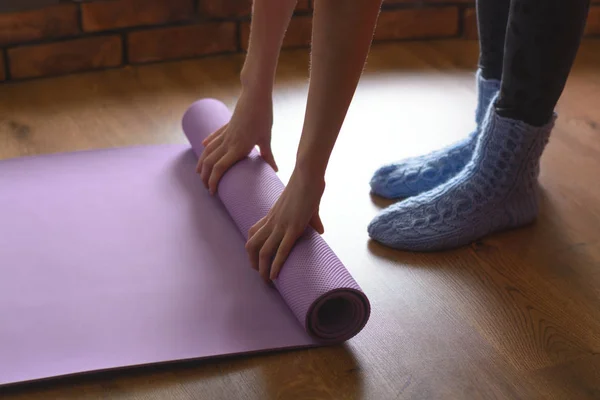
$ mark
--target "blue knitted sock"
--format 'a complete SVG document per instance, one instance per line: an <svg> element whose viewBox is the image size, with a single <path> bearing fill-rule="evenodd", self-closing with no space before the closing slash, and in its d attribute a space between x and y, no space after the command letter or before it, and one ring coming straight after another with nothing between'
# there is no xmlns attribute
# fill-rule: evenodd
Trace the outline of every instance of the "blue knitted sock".
<svg viewBox="0 0 600 400"><path fill-rule="evenodd" d="M395 204L384 210L370 223L368 229L370 237L385 245L398 249L416 251L431 251L448 249L471 243L491 233L528 224L536 218L538 212L537 191L537 179L539 172L539 161L553 127L556 115L543 127L535 127L520 121L499 116L492 105L482 127L473 158L461 172L447 182L427 192Z"/></svg>
<svg viewBox="0 0 600 400"><path fill-rule="evenodd" d="M487 80L482 77L479 69L476 75L478 94L476 117L477 129L467 137L446 147L428 154L403 160L382 167L376 171L370 182L372 192L386 198L401 198L413 196L431 189L447 181L460 172L469 161L472 156L483 119L492 98L496 95L500 88L500 80Z"/></svg>

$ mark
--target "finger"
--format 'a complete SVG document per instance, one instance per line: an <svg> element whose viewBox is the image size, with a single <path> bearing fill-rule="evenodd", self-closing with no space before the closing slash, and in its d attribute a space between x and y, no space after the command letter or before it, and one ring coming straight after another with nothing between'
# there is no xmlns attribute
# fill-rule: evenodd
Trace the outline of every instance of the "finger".
<svg viewBox="0 0 600 400"><path fill-rule="evenodd" d="M324 232L324 226L317 210L317 211L312 218L310 222L310 224L319 234L323 234Z"/></svg>
<svg viewBox="0 0 600 400"><path fill-rule="evenodd" d="M201 154L200 158L199 159L196 172L200 174L202 173L202 167L204 160L208 157L222 144L223 140L222 136L219 136L208 145Z"/></svg>
<svg viewBox="0 0 600 400"><path fill-rule="evenodd" d="M251 264L252 268L258 271L259 269L259 253L264 243L268 237L268 231L262 228L261 228L247 242L245 247L249 257Z"/></svg>
<svg viewBox="0 0 600 400"><path fill-rule="evenodd" d="M273 169L276 173L278 171L278 167L275 160L274 155L273 155L270 143L266 143L266 144L259 145L261 156Z"/></svg>
<svg viewBox="0 0 600 400"><path fill-rule="evenodd" d="M209 182L208 181L209 193L214 194L217 190L217 186L225 172L239 160L239 158L234 150L229 150L214 166L210 175Z"/></svg>
<svg viewBox="0 0 600 400"><path fill-rule="evenodd" d="M283 238L280 244L277 252L272 264L270 275L270 279L273 280L277 279L281 270L291 251L297 239L297 236L288 231Z"/></svg>
<svg viewBox="0 0 600 400"><path fill-rule="evenodd" d="M259 252L259 273L265 282L269 284L270 278L269 279L272 262L274 257L277 252L279 246L283 235L277 231L269 230L270 235L263 245Z"/></svg>
<svg viewBox="0 0 600 400"><path fill-rule="evenodd" d="M203 161L201 173L201 178L205 186L208 188L208 181L214 167L226 153L226 146L222 145L216 149Z"/></svg>
<svg viewBox="0 0 600 400"><path fill-rule="evenodd" d="M267 219L268 218L264 217L263 218L250 228L248 232L248 239L251 239L262 227L266 223Z"/></svg>
<svg viewBox="0 0 600 400"><path fill-rule="evenodd" d="M227 126L229 124L225 124L225 125L218 129L214 132L212 133L203 140L202 143L203 146L206 147L217 137L221 135L221 134Z"/></svg>

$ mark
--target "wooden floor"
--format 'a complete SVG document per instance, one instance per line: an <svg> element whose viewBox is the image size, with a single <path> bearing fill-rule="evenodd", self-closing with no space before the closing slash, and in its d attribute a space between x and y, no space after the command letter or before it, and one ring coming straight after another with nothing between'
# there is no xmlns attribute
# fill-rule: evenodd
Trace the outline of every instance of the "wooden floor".
<svg viewBox="0 0 600 400"><path fill-rule="evenodd" d="M398 399L545 398L568 399L600 399L600 42L587 41L581 51L559 107L559 121L543 158L541 180L543 191L541 218L533 226L493 236L469 247L433 254L395 252L369 242L365 227L382 205L369 196L368 182L372 172L383 162L430 151L465 135L474 127L476 42L432 42L376 45L331 160L321 214L326 228L326 239L370 297L374 312L365 330L343 346L121 371L0 390L1 399ZM155 65L0 86L0 158L105 147L185 141L180 125L181 115L190 103L201 97L217 97L232 107L239 89L237 76L243 61L240 55ZM275 105L274 149L284 182L291 172L305 105L308 54L303 50L286 52L281 59Z"/></svg>

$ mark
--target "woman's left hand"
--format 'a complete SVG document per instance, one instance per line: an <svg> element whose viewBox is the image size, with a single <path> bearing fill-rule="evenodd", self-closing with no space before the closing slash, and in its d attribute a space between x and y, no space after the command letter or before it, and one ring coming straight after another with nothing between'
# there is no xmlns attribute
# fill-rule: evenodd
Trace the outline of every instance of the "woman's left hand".
<svg viewBox="0 0 600 400"><path fill-rule="evenodd" d="M298 172L294 172L289 183L277 201L266 216L254 225L249 231L249 236L246 246L253 268L257 270L266 283L277 278L283 265L296 242L310 224L320 235L325 231L318 212L320 203L325 186L323 177L308 176Z"/></svg>

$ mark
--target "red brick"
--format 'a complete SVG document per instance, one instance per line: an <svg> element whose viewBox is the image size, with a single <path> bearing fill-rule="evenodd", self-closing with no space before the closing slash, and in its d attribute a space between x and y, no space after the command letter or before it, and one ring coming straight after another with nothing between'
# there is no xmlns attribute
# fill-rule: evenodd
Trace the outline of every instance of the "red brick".
<svg viewBox="0 0 600 400"><path fill-rule="evenodd" d="M4 56L1 52L0 54L0 81L6 80L5 79L6 77L5 70Z"/></svg>
<svg viewBox="0 0 600 400"><path fill-rule="evenodd" d="M0 13L0 45L26 42L35 40L55 38L63 37L77 34L79 31L77 15L77 5L73 4L61 4L38 9L19 12L4 13Z"/></svg>
<svg viewBox="0 0 600 400"><path fill-rule="evenodd" d="M197 25L155 29L133 32L128 35L129 60L133 63L139 63L193 57L203 55L228 52L237 50L236 31L236 26L234 22L213 22Z"/></svg>
<svg viewBox="0 0 600 400"><path fill-rule="evenodd" d="M600 5L596 6L592 6L590 9L586 26L585 31L585 35L600 35Z"/></svg>
<svg viewBox="0 0 600 400"><path fill-rule="evenodd" d="M251 15L252 7L252 0L198 0L198 8L201 15L209 17L222 18L243 17ZM311 9L310 4L310 0L299 0L295 9L297 11L308 11Z"/></svg>
<svg viewBox="0 0 600 400"><path fill-rule="evenodd" d="M250 22L242 22L240 25L240 43L243 50L246 51L248 48L249 44L250 26Z"/></svg>
<svg viewBox="0 0 600 400"><path fill-rule="evenodd" d="M474 8L468 8L464 11L463 18L463 35L466 39L477 40L478 38L478 31L476 9Z"/></svg>
<svg viewBox="0 0 600 400"><path fill-rule="evenodd" d="M198 0L198 9L201 14L208 17L225 18L246 16L251 14L252 4L252 0Z"/></svg>
<svg viewBox="0 0 600 400"><path fill-rule="evenodd" d="M296 7L296 11L309 11L311 8L310 0L299 0Z"/></svg>
<svg viewBox="0 0 600 400"><path fill-rule="evenodd" d="M81 4L82 16L82 23L84 31L98 31L137 26L157 24L161 24L193 18L194 10L193 0L109 0L86 3Z"/></svg>
<svg viewBox="0 0 600 400"><path fill-rule="evenodd" d="M292 19L284 37L283 46L284 48L305 47L309 46L311 41L312 27L312 16L294 16ZM250 29L250 22L243 22L241 25L241 43L243 50L247 50L249 41Z"/></svg>
<svg viewBox="0 0 600 400"><path fill-rule="evenodd" d="M283 47L289 48L294 47L304 47L310 45L312 37L312 16L299 16L297 17L293 17L286 32L283 43Z"/></svg>
<svg viewBox="0 0 600 400"><path fill-rule="evenodd" d="M458 14L459 16L458 7L437 7L433 8L402 9L400 10L385 11L380 14L374 37L375 40L408 39L454 36L458 34L459 25Z"/></svg>
<svg viewBox="0 0 600 400"><path fill-rule="evenodd" d="M435 4L447 3L458 4L456 3L465 4L470 4L475 5L475 0L383 0L383 6L390 4L417 4L437 3Z"/></svg>
<svg viewBox="0 0 600 400"><path fill-rule="evenodd" d="M69 73L100 68L119 66L122 61L122 45L120 36L114 35L78 39L47 44L19 47L8 50L9 66L13 78L25 78L46 76Z"/></svg>

